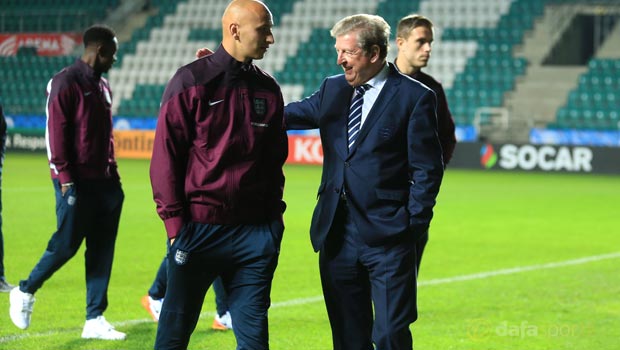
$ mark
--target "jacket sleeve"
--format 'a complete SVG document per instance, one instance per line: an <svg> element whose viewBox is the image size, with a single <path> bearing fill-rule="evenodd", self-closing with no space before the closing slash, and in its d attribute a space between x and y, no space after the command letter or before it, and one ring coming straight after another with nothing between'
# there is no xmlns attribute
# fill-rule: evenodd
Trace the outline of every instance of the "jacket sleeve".
<svg viewBox="0 0 620 350"><path fill-rule="evenodd" d="M275 180L279 187L276 193L272 194L274 201L279 201L280 206L275 209L279 212L273 214L281 214L286 210L286 205L282 199L283 195L285 179L282 167L288 156L288 138L285 127L284 116L284 105L281 92L279 92L279 96L274 128L272 129L274 134L271 139L270 147L266 148L267 153L266 157L271 164L267 168L274 173L269 177Z"/></svg>
<svg viewBox="0 0 620 350"><path fill-rule="evenodd" d="M315 92L310 96L296 102L292 102L287 104L284 111L285 116L286 128L288 130L297 130L314 129L319 128L319 115L321 97L327 81L324 81L319 90Z"/></svg>
<svg viewBox="0 0 620 350"><path fill-rule="evenodd" d="M120 180L120 176L118 170L118 165L116 161L115 147L114 134L114 122L111 115L110 116L111 120L110 121L112 126L112 130L110 134L109 147L109 156L108 160L109 168L110 175L114 178ZM114 95L110 87L108 80L104 78L102 78L107 87L107 89L110 95L110 101L114 101Z"/></svg>
<svg viewBox="0 0 620 350"><path fill-rule="evenodd" d="M440 84L436 92L437 96L437 112L438 132L443 152L443 157L444 165L447 165L452 157L457 142L455 134L455 124L448 106L446 97L443 89Z"/></svg>
<svg viewBox="0 0 620 350"><path fill-rule="evenodd" d="M192 99L185 87L187 81L193 81L191 74L187 69L180 69L170 81L164 92L158 117L150 167L150 177L154 200L156 204L157 212L164 222L168 238L174 238L184 223L185 211L186 207L184 185L189 150L194 135L192 113Z"/></svg>
<svg viewBox="0 0 620 350"><path fill-rule="evenodd" d="M416 233L420 234L427 230L433 215L433 209L441 184L443 173L442 151L437 134L437 119L435 114L436 106L436 98L433 91L429 90L421 96L410 117L407 131L408 147L408 158L411 177L410 195L408 203L410 218L410 227Z"/></svg>
<svg viewBox="0 0 620 350"><path fill-rule="evenodd" d="M58 175L60 183L66 183L73 182L72 167L71 159L75 157L73 125L76 111L76 92L60 77L56 77L49 81L47 88L47 93L48 97L46 106L47 120L46 140L48 149L48 154L50 166Z"/></svg>
<svg viewBox="0 0 620 350"><path fill-rule="evenodd" d="M7 125L5 117L3 113L2 105L0 103L0 158L0 178L1 180L1 175L2 163L4 159L7 135Z"/></svg>

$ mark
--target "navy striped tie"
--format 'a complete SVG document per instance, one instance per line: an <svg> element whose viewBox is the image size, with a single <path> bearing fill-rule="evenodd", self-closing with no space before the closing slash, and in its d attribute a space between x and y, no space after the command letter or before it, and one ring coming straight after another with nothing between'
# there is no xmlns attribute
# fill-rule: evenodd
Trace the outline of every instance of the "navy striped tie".
<svg viewBox="0 0 620 350"><path fill-rule="evenodd" d="M349 113L347 131L348 129L348 147L349 149L353 146L361 128L362 114L363 96L366 90L370 88L371 85L365 84L355 88L355 95L351 103Z"/></svg>

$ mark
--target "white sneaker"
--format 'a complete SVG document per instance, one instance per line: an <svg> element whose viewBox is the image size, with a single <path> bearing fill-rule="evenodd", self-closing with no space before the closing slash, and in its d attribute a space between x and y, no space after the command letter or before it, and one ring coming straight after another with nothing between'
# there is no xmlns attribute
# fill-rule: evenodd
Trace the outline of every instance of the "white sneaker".
<svg viewBox="0 0 620 350"><path fill-rule="evenodd" d="M224 315L220 316L216 312L214 320L212 326L213 329L218 330L224 330L233 329L231 314L228 310Z"/></svg>
<svg viewBox="0 0 620 350"><path fill-rule="evenodd" d="M149 313L154 321L158 322L162 307L164 299L153 299L150 295L146 295L142 297L141 302L142 305Z"/></svg>
<svg viewBox="0 0 620 350"><path fill-rule="evenodd" d="M126 338L126 334L115 330L113 326L109 323L108 323L103 315L101 315L94 319L87 320L84 326L83 331L81 337L87 339L117 340L123 340Z"/></svg>
<svg viewBox="0 0 620 350"><path fill-rule="evenodd" d="M14 287L10 292L10 317L12 321L18 328L22 329L26 329L30 326L31 316L33 309L33 305L35 301L33 294L27 293L22 292L18 287Z"/></svg>

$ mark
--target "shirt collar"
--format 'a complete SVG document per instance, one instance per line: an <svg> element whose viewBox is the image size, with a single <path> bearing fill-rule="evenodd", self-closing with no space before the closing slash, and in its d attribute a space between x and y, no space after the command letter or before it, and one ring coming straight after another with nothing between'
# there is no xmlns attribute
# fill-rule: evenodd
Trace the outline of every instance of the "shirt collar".
<svg viewBox="0 0 620 350"><path fill-rule="evenodd" d="M371 88L379 88L384 85L387 79L389 71L389 65L386 63L384 67L380 70L378 74L377 74L365 83L371 86Z"/></svg>
<svg viewBox="0 0 620 350"><path fill-rule="evenodd" d="M86 77L94 79L98 79L97 80L101 78L101 73L97 73L94 69L80 58L78 58L75 63L78 68Z"/></svg>
<svg viewBox="0 0 620 350"><path fill-rule="evenodd" d="M417 71L413 73L408 75L409 77L416 78L419 74L421 71L421 69L418 69ZM397 65L397 61L396 57L393 63L393 64L397 71L402 74L407 75L400 70Z"/></svg>
<svg viewBox="0 0 620 350"><path fill-rule="evenodd" d="M251 70L253 65L251 61L247 63L240 62L233 58L224 48L221 44L218 48L213 54L215 61L229 67L234 71L243 71L245 72Z"/></svg>

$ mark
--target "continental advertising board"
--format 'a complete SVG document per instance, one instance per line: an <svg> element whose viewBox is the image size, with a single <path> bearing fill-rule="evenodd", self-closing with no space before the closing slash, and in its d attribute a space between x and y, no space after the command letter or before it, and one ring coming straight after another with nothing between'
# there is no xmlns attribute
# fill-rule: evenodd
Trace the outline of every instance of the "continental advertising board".
<svg viewBox="0 0 620 350"><path fill-rule="evenodd" d="M137 130L135 131L114 131L115 148L116 156L119 158L144 159L150 159L151 155L155 130ZM6 143L7 150L12 151L39 152L46 152L45 130L35 130L21 131L9 130L8 133Z"/></svg>

